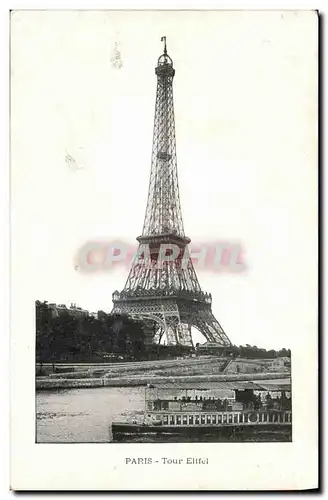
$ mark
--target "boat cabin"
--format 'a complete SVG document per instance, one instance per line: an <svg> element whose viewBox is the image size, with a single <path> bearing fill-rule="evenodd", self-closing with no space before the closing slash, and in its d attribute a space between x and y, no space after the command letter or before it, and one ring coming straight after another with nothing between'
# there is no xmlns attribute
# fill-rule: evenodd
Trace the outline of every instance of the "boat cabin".
<svg viewBox="0 0 328 500"><path fill-rule="evenodd" d="M197 388L187 384L173 385L162 384L146 389L146 395L145 422L154 425L207 425L286 422L291 424L291 391L290 382L279 385L271 383L265 384L256 384L252 382L239 382L221 382L207 383L205 386L199 383Z"/></svg>

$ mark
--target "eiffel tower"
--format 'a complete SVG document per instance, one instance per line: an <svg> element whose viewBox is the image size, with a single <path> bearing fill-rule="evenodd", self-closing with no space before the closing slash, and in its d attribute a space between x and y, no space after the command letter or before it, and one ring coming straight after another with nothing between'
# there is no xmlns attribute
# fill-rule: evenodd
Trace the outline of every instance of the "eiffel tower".
<svg viewBox="0 0 328 500"><path fill-rule="evenodd" d="M149 319L155 321L153 343L159 343L165 334L168 345L178 345L193 346L191 328L196 327L208 341L224 348L230 346L231 342L214 316L211 309L212 299L211 295L202 291L191 260L188 256L188 245L191 240L185 235L180 204L177 167L174 111L173 98L173 80L175 73L172 60L167 53L166 36L160 40L164 43L164 53L159 57L155 71L157 78L157 86L152 155L148 199L142 235L137 238L139 248L122 292L114 291L113 296L113 306L112 314L126 314L139 319ZM165 257L170 254L170 244L179 250L177 257L166 262L161 252L164 245ZM146 248L149 249L146 259Z"/></svg>

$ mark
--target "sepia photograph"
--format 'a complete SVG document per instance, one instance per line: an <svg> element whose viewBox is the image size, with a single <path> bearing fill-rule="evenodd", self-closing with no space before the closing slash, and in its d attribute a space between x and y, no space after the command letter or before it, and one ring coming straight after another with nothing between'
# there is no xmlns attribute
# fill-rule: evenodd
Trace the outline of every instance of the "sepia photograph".
<svg viewBox="0 0 328 500"><path fill-rule="evenodd" d="M13 279L17 278L15 300L23 305L19 313L32 330L18 359L30 359L26 378L32 377L29 387L33 389L33 442L40 454L46 444L64 454L71 444L109 444L108 450L122 450L124 466L150 464L204 466L212 461L208 453L172 456L167 452L156 459L136 446L160 443L173 447L182 443L206 443L225 447L231 458L245 442L259 449L266 442L283 454L281 446L298 446L293 422L306 422L307 397L315 399L317 331L317 271L316 266L317 224L317 151L318 17L316 11L203 11L17 10L11 12L11 162ZM311 367L304 389L300 389L303 368ZM133 444L125 454L123 444ZM307 432L316 433L316 425Z"/></svg>

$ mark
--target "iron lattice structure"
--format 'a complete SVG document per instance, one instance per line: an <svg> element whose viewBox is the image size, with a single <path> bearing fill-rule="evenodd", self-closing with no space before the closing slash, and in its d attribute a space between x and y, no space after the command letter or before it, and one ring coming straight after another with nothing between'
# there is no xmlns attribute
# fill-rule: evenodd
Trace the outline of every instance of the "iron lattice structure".
<svg viewBox="0 0 328 500"><path fill-rule="evenodd" d="M177 166L173 93L173 80L175 73L172 60L167 53L166 37L162 37L164 44L164 53L159 57L155 72L157 76L157 87L151 169L148 199L142 235L138 237L139 249L122 292L114 291L113 296L113 314L127 314L136 318L153 320L155 325L153 342L161 342L162 335L166 335L168 344L180 344L192 347L191 327L197 328L209 342L218 344L225 348L232 344L221 326L214 316L211 309L212 299L211 295L201 290L191 259L184 254L191 239L185 236L180 203ZM174 245L180 249L176 259L159 265L158 258L161 245ZM141 254L145 257L144 250L146 246L149 250L147 263L140 258Z"/></svg>

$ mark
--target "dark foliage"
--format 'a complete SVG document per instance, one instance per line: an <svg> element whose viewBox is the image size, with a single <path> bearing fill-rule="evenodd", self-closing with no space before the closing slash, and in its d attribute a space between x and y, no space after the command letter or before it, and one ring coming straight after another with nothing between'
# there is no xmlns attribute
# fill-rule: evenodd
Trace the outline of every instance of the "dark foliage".
<svg viewBox="0 0 328 500"><path fill-rule="evenodd" d="M37 362L104 362L124 360L126 361L141 360L169 359L191 355L194 351L192 348L184 346L171 346L150 344L146 341L148 336L152 336L151 332L153 324L134 320L126 316L112 315L102 312L98 312L98 319L91 316L74 317L67 312L63 312L56 316L46 302L36 301L36 356ZM290 357L290 349L272 350L267 350L246 344L246 346L231 346L223 355L231 355L246 358L274 358L279 356Z"/></svg>
<svg viewBox="0 0 328 500"><path fill-rule="evenodd" d="M67 311L55 316L46 302L36 301L36 357L38 362L56 362L60 361L83 362L96 362L122 360L136 360L144 358L145 344L145 325L126 316L110 315L103 313L99 319L89 316L73 317Z"/></svg>
<svg viewBox="0 0 328 500"><path fill-rule="evenodd" d="M242 358L257 358L270 359L280 357L291 357L291 353L290 349L283 348L279 350L272 349L268 350L255 346L251 346L247 344L244 346L233 346L229 349L232 353Z"/></svg>
<svg viewBox="0 0 328 500"><path fill-rule="evenodd" d="M244 346L239 346L233 345L225 349L224 355L228 355L236 357L244 358L261 359L271 359L279 357L291 357L291 353L290 349L283 348L279 350L272 349L268 350L247 344ZM209 348L208 350L202 350L202 354L211 354L212 349ZM197 352L201 344L196 344L196 350Z"/></svg>

